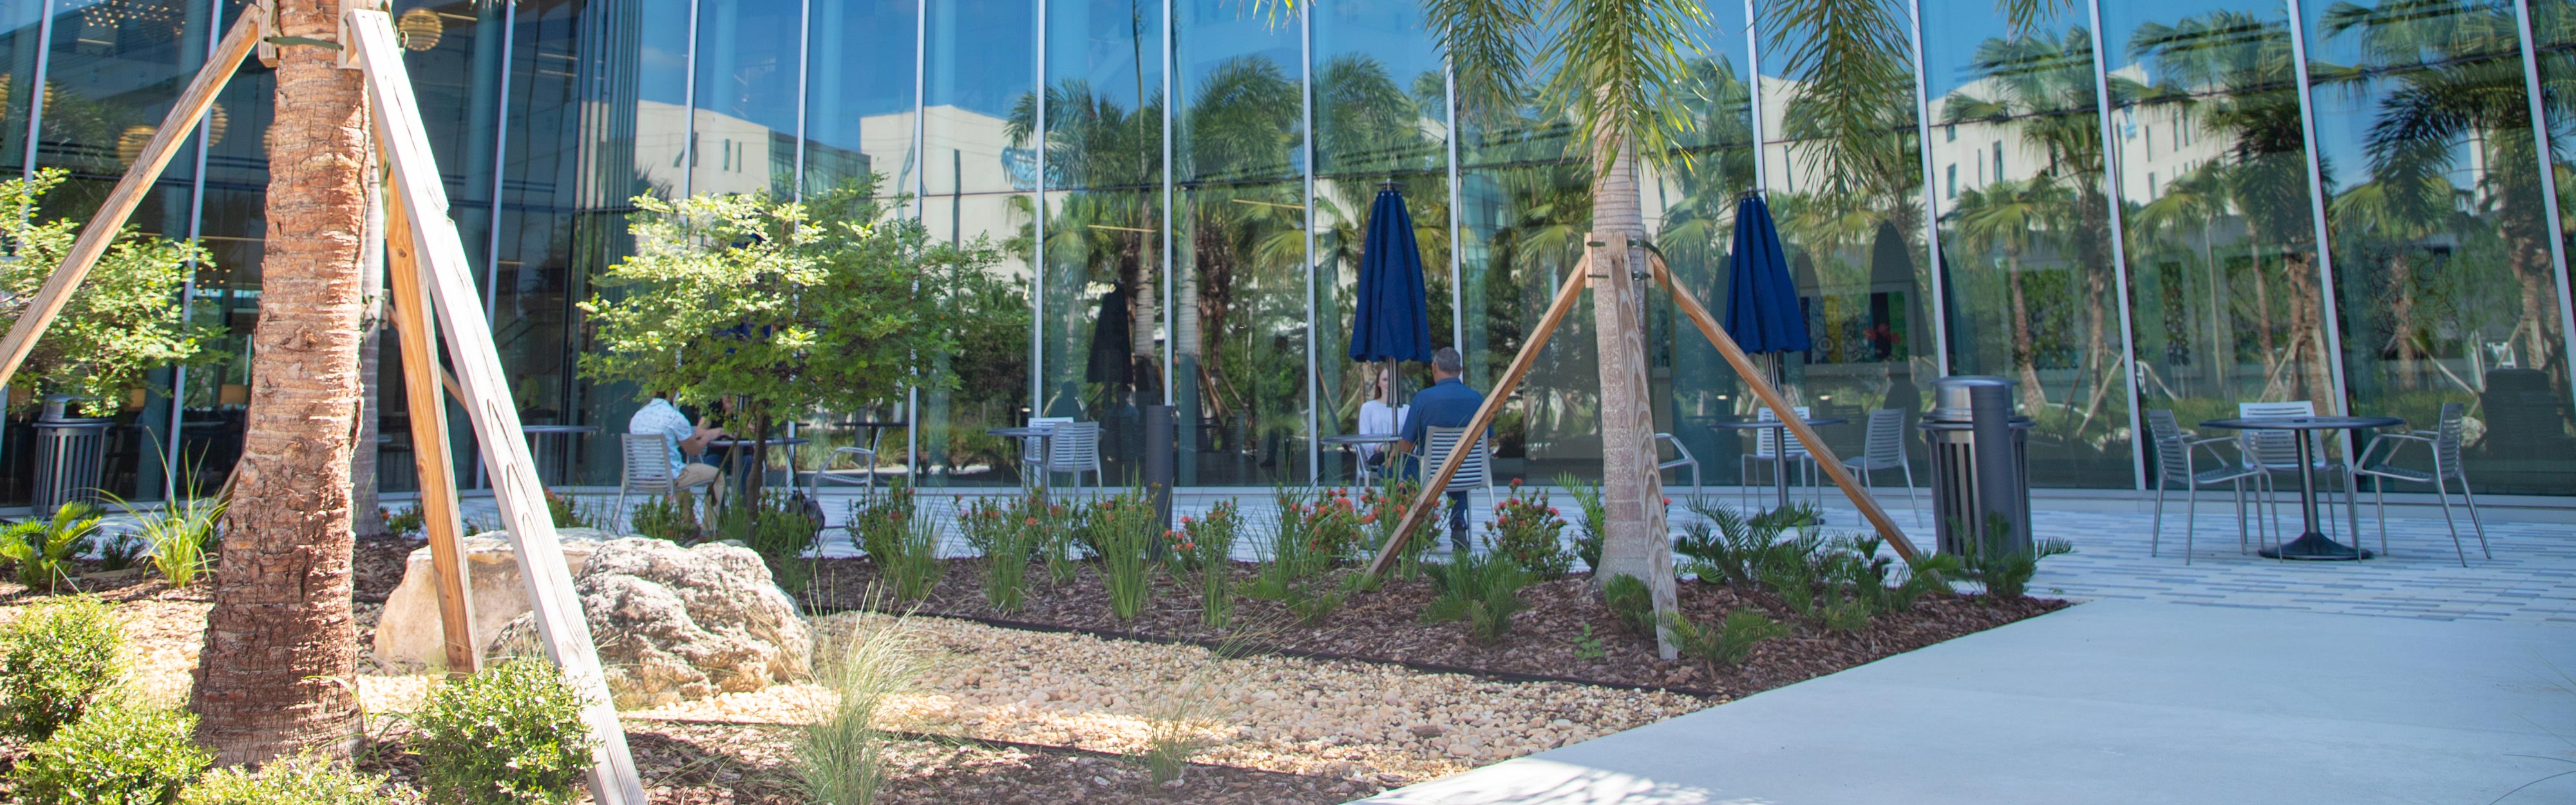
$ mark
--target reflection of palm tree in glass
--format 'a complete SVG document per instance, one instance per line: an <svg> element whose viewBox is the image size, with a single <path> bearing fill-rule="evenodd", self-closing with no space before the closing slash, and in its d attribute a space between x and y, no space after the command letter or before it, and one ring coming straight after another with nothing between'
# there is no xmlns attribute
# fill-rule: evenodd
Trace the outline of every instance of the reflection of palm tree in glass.
<svg viewBox="0 0 2576 805"><path fill-rule="evenodd" d="M1282 233L1298 232L1303 209L1292 160L1300 103L1298 86L1276 62L1254 55L1225 60L1201 80L1181 122L1185 138L1174 153L1187 194L1174 234L1188 238L1188 267L1182 274L1178 353L1202 356L1198 376L1190 379L1204 403L1203 417L1221 420L1235 415L1285 410L1296 394L1304 363L1302 349L1282 349L1277 330L1262 323L1303 322L1304 314L1277 307L1289 299L1302 309L1304 293L1291 291L1303 280L1302 253L1262 248Z"/></svg>
<svg viewBox="0 0 2576 805"><path fill-rule="evenodd" d="M1754 172L1749 113L1750 87L1729 60L1722 58L1692 61L1683 86L1681 112L1703 145L1689 150L1716 157L1713 163L1696 161L1693 170L1677 171L1672 178L1680 196L1667 207L1656 239L1659 249L1678 267L1685 264L1712 266L1719 262L1732 234L1734 199ZM1712 289L1698 289L1704 299Z"/></svg>
<svg viewBox="0 0 2576 805"><path fill-rule="evenodd" d="M2021 262L2043 237L2059 253L2073 256L2063 264L2081 278L2082 327L2086 330L2078 387L2068 389L2067 436L2072 440L2094 424L2109 390L2120 382L2120 364L2107 337L2107 303L2113 293L2108 241L2108 202L2099 183L2103 157L2092 76L2093 40L2088 31L2075 27L2062 36L2039 30L1980 43L1970 64L1994 93L1989 99L1955 92L1946 103L1946 123L1985 121L2013 130L2026 149L2042 155L2043 166L2031 180L1995 184L1960 199L1961 226L1970 238L2004 249L2011 264L2008 279L2015 326L2015 366L2022 374L2025 410L2042 411L2030 403L2045 399L2037 385ZM2003 230L2015 226L2028 228L2019 236ZM2079 409L2073 403L2079 393L2085 400Z"/></svg>
<svg viewBox="0 0 2576 805"><path fill-rule="evenodd" d="M2564 373L2564 357L2548 323L2555 322L2555 291L2537 168L2542 164L2529 129L2531 122L2519 50L2517 22L2511 5L2450 0L2390 0L2373 7L2340 2L2325 12L2321 28L2328 38L2354 38L2366 63L2347 70L2331 70L2332 83L2358 93L2381 92L2378 116L2365 137L2371 178L2336 200L2338 212L2348 209L2385 228L2387 236L2408 239L2446 230L2472 234L2490 225L2505 240L2505 263L2519 288L2518 319L2511 332L2531 364ZM2476 193L2455 192L2447 178L2473 152L2478 161ZM2554 99L2558 115L2576 111L2576 102L2562 95ZM2463 203L2486 224L2455 216ZM2400 361L2412 360L2413 344L2399 346ZM2391 274L2406 270L2402 248ZM2354 222L2338 219L2339 240ZM2412 318L2401 308L2390 311L2394 318Z"/></svg>
<svg viewBox="0 0 2576 805"><path fill-rule="evenodd" d="M2133 32L2129 48L2133 57L2155 60L2161 80L2147 85L2122 77L2112 81L2115 102L2174 110L2209 136L2219 137L2230 146L2218 162L2229 205L2249 231L2257 333L2265 366L2264 399L2306 398L2334 407L2320 320L2322 310L2302 127L2296 91L2298 77L2286 22L2221 10L2168 25L2148 22ZM2285 288L2276 305L2268 285L2275 274ZM2289 344L2275 344L2275 331L2287 330ZM2276 310L2286 327L2271 326Z"/></svg>
<svg viewBox="0 0 2576 805"><path fill-rule="evenodd" d="M1158 196L1145 188L1158 184L1161 110L1154 99L1132 112L1077 78L1047 89L1046 155L1049 175L1040 180L1049 187L1086 188L1051 202L1045 239L1038 252L1042 271L1063 262L1075 266L1065 282L1050 282L1045 309L1060 322L1047 330L1065 339L1064 355L1125 349L1124 365L1106 372L1097 405L1116 404L1126 387L1151 388L1159 362L1151 338L1158 294L1151 286ZM1083 344L1092 332L1085 321L1100 313L1128 316L1130 345ZM1015 147L1027 147L1036 129L1037 98L1024 94L1006 122L1005 132ZM1107 283L1125 303L1124 311L1096 311L1093 282Z"/></svg>
<svg viewBox="0 0 2576 805"><path fill-rule="evenodd" d="M1333 356L1345 354L1349 316L1356 302L1355 276L1371 207L1381 179L1393 179L1406 200L1422 255L1431 314L1444 311L1449 241L1442 142L1425 130L1427 103L1399 87L1376 58L1348 53L1325 61L1315 77L1317 152L1322 162L1318 197L1313 200L1317 218L1319 294L1331 293L1333 317L1319 322L1319 358L1324 366L1340 364ZM1367 367L1343 366L1341 392L1329 403L1330 420L1351 421L1370 390L1358 377ZM1266 259L1298 260L1304 251L1302 231L1277 231L1261 248ZM1444 318L1433 316L1435 343L1447 330ZM1437 89L1438 73L1425 74Z"/></svg>
<svg viewBox="0 0 2576 805"><path fill-rule="evenodd" d="M2136 206L2127 215L2135 250L2133 259L2141 266L2159 245L2196 238L2200 244L2199 259L2207 278L2200 294L2211 302L2209 343L2212 359L2201 362L2207 367L2206 383L2214 390L2198 396L2174 388L2149 360L2140 366L2146 382L2156 383L2164 397L2217 396L2226 378L2226 361L2219 356L2233 356L2231 332L2223 324L2217 308L2225 302L2217 289L2225 287L2215 250L2219 219L2229 211L2224 177L2220 163L2203 163L2171 179L2145 204Z"/></svg>

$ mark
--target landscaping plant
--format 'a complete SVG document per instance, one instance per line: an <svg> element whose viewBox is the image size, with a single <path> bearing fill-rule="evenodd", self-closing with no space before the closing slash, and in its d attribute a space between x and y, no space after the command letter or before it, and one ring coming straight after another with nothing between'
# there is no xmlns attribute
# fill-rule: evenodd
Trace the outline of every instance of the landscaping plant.
<svg viewBox="0 0 2576 805"><path fill-rule="evenodd" d="M1160 537L1166 533L1159 520L1159 510L1142 488L1132 488L1113 497L1097 502L1090 518L1085 540L1089 549L1101 562L1101 570L1109 596L1113 617L1132 620L1140 614L1151 592L1151 575Z"/></svg>
<svg viewBox="0 0 2576 805"><path fill-rule="evenodd" d="M162 805L175 801L183 788L209 766L213 758L195 742L196 717L184 710L149 708L128 704L96 708L30 748L9 772L17 802L26 805Z"/></svg>
<svg viewBox="0 0 2576 805"><path fill-rule="evenodd" d="M634 534L681 544L694 543L699 537L698 526L684 504L672 502L666 497L652 496L637 505L629 514L629 528Z"/></svg>
<svg viewBox="0 0 2576 805"><path fill-rule="evenodd" d="M1313 498L1301 490L1283 490L1276 494L1280 505L1272 541L1247 596L1279 602L1303 622L1315 622L1339 608L1345 593L1326 576L1356 538L1358 519L1348 498L1331 492Z"/></svg>
<svg viewBox="0 0 2576 805"><path fill-rule="evenodd" d="M1135 757L1147 770L1152 782L1159 785L1180 779L1192 758L1221 743L1220 733L1230 706L1229 700L1216 694L1216 682L1229 671L1229 658L1240 655L1243 639L1237 636L1201 653L1184 649L1174 653L1176 668L1159 675L1157 688L1146 700L1141 713L1148 732Z"/></svg>
<svg viewBox="0 0 2576 805"><path fill-rule="evenodd" d="M1041 497L1025 496L1005 505L994 502L992 498L979 498L970 505L960 495L958 523L967 542L978 551L983 560L982 590L988 605L1001 612L1017 611L1023 604L1025 577L1033 555L1045 539L1047 524L1044 513L1048 504Z"/></svg>
<svg viewBox="0 0 2576 805"><path fill-rule="evenodd" d="M598 528L610 519L594 505L586 505L577 500L557 493L551 489L545 489L545 501L553 523L558 528Z"/></svg>
<svg viewBox="0 0 2576 805"><path fill-rule="evenodd" d="M1644 636L1654 636L1656 617L1650 590L1644 582L1631 575L1620 574L1608 579L1603 588L1606 605L1624 628L1633 633Z"/></svg>
<svg viewBox="0 0 2576 805"><path fill-rule="evenodd" d="M84 503L64 503L48 520L33 520L12 524L0 532L0 558L14 563L18 582L23 586L49 592L70 581L67 561L85 549L101 518L94 507Z"/></svg>
<svg viewBox="0 0 2576 805"><path fill-rule="evenodd" d="M489 665L471 677L439 683L413 721L417 730L412 749L423 760L422 781L433 802L455 805L510 805L571 803L581 794L580 784L591 765L591 734L581 718L582 697L552 664L534 659L511 659Z"/></svg>
<svg viewBox="0 0 2576 805"><path fill-rule="evenodd" d="M410 536L420 534L425 529L425 513L421 506L414 504L389 513L380 509L379 513L383 518L386 531L394 536Z"/></svg>
<svg viewBox="0 0 2576 805"><path fill-rule="evenodd" d="M123 632L106 604L85 596L38 602L0 630L0 733L28 741L43 741L63 726L75 721L112 692L122 673Z"/></svg>
<svg viewBox="0 0 2576 805"><path fill-rule="evenodd" d="M885 546L889 553L876 557L882 573L893 581L896 598L906 601L917 601L926 598L944 575L945 569L938 556L939 530L936 523L925 520L917 520L907 524L891 546Z"/></svg>
<svg viewBox="0 0 2576 805"><path fill-rule="evenodd" d="M1456 553L1449 564L1425 567L1437 595L1423 612L1424 621L1433 622L1465 620L1474 640L1485 643L1499 642L1509 632L1511 616L1527 606L1517 596L1518 591L1533 581L1531 575L1497 551Z"/></svg>
<svg viewBox="0 0 2576 805"><path fill-rule="evenodd" d="M12 408L34 406L51 394L71 397L82 414L97 417L113 416L132 389L146 387L149 370L205 358L199 343L209 335L210 321L187 322L176 300L192 269L216 272L210 251L191 243L146 235L130 226L116 234L109 249L94 264L10 379L5 399ZM0 327L12 326L59 267L88 219L51 216L46 210L79 207L84 202L46 196L70 177L62 168L45 168L28 177L0 181L0 231L4 231L9 259L0 262Z"/></svg>
<svg viewBox="0 0 2576 805"><path fill-rule="evenodd" d="M1363 490L1358 507L1365 511L1357 522L1367 530L1368 544L1372 551L1383 552L1395 538L1405 512L1423 493L1417 480L1393 478L1391 473L1379 488ZM1409 580L1420 576L1423 559L1436 545L1439 517L1425 517L1399 546L1396 561L1390 566L1395 579Z"/></svg>
<svg viewBox="0 0 2576 805"><path fill-rule="evenodd" d="M135 566L137 559L146 553L146 543L131 534L117 533L106 538L100 546L99 555L99 570L109 572L126 570Z"/></svg>
<svg viewBox="0 0 2576 805"><path fill-rule="evenodd" d="M1668 622L1670 632L1676 641L1679 653L1730 667L1738 665L1749 659L1752 649L1762 641L1787 635L1789 628L1749 608L1740 608L1729 612L1725 618L1712 628L1704 628L1683 617L1671 617Z"/></svg>
<svg viewBox="0 0 2576 805"><path fill-rule="evenodd" d="M868 615L853 624L842 649L817 658L816 678L837 694L796 737L794 780L816 805L869 805L876 801L888 775L883 751L888 738L875 726L880 712L893 697L909 689L928 664L908 621L900 616Z"/></svg>
<svg viewBox="0 0 2576 805"><path fill-rule="evenodd" d="M810 582L814 568L806 555L819 544L822 527L800 493L772 490L752 500L728 500L715 519L713 534L716 538L741 540L745 546L761 556L779 587L790 592L802 591Z"/></svg>
<svg viewBox="0 0 2576 805"><path fill-rule="evenodd" d="M2005 600L2017 600L2023 597L2041 559L2074 552L2073 543L2060 539L2036 539L2028 552L2009 548L2010 526L1998 516L1990 516L1984 536L1977 549L1962 558L1964 573L1982 582L1989 597Z"/></svg>
<svg viewBox="0 0 2576 805"><path fill-rule="evenodd" d="M1563 545L1561 534L1566 525L1556 508L1549 506L1548 494L1534 489L1524 492L1518 479L1511 482L1509 498L1495 506L1496 517L1489 525L1494 550L1540 582L1560 578L1570 571L1576 556Z"/></svg>
<svg viewBox="0 0 2576 805"><path fill-rule="evenodd" d="M855 546L872 558L898 551L901 540L915 518L916 492L898 477L892 480L883 490L869 492L851 503L846 528Z"/></svg>
<svg viewBox="0 0 2576 805"><path fill-rule="evenodd" d="M1674 551L1691 558L1686 569L1702 579L1736 585L1762 583L1765 575L1794 570L1803 573L1812 555L1824 546L1825 539L1803 524L1814 521L1815 509L1802 503L1748 517L1730 506L1694 507L1694 511L1716 524L1714 533L1706 526L1693 524L1675 544ZM1795 531L1796 535L1783 539L1781 535Z"/></svg>
<svg viewBox="0 0 2576 805"><path fill-rule="evenodd" d="M376 805L393 801L387 791L388 782L384 776L362 773L342 766L319 754L306 752L269 761L254 771L241 767L219 768L186 788L179 800L180 805Z"/></svg>
<svg viewBox="0 0 2576 805"><path fill-rule="evenodd" d="M1605 540L1600 530L1607 517L1602 489L1598 484L1586 484L1571 473L1561 473L1556 480L1556 485L1566 490L1574 499L1583 515L1583 524L1575 526L1574 551L1588 569L1598 569Z"/></svg>
<svg viewBox="0 0 2576 805"><path fill-rule="evenodd" d="M1234 567L1232 551L1242 526L1240 511L1231 500L1219 501L1205 516L1196 519L1186 516L1181 518L1179 551L1196 570L1200 581L1203 625L1222 629L1230 623L1232 612L1232 575Z"/></svg>

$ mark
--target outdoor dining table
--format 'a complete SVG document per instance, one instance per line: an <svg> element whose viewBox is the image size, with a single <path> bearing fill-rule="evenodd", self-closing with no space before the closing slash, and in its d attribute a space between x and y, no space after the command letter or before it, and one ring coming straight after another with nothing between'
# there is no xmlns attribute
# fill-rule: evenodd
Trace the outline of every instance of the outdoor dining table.
<svg viewBox="0 0 2576 805"><path fill-rule="evenodd" d="M1322 437L1318 440L1321 444L1340 447L1351 458L1353 483L1359 483L1361 462L1358 447L1365 445L1389 445L1401 440L1398 436L1391 434L1346 434Z"/></svg>
<svg viewBox="0 0 2576 805"><path fill-rule="evenodd" d="M1774 442L1775 450L1772 459L1775 464L1775 479L1778 507L1784 509L1790 505L1789 486L1786 474L1788 455L1785 449L1778 449L1793 437L1784 432L1776 434ZM1754 430L1769 429L1783 432L1789 423L1783 420L1769 419L1727 419L1710 421L1709 427L1724 430ZM1850 420L1840 417L1816 417L1804 419L1804 423L1810 427L1846 424Z"/></svg>
<svg viewBox="0 0 2576 805"><path fill-rule="evenodd" d="M810 443L810 439L799 437L772 437L756 441L748 438L730 437L716 437L708 440L707 445L711 450L720 449L727 453L723 466L730 470L734 462L741 458L740 448L750 447L797 446ZM750 472L737 472L735 482L746 495L752 491L754 474ZM752 460L766 462L761 456L755 456ZM759 470L765 474L765 466ZM765 453L765 451L752 451L756 453Z"/></svg>
<svg viewBox="0 0 2576 805"><path fill-rule="evenodd" d="M2275 549L2264 549L2258 553L2266 558L2321 561L2368 559L2374 556L2371 551L2337 542L2320 531L2316 502L2314 441L2307 431L2360 430L2404 425L2404 420L2392 417L2314 416L2287 417L2249 417L2210 419L2200 423L2201 427L2236 430L2282 430L2295 432L2299 470L2303 534ZM2351 478L2347 475L2347 489L2351 488Z"/></svg>
<svg viewBox="0 0 2576 805"><path fill-rule="evenodd" d="M1053 426L1010 426L990 428L986 431L987 435L1013 439L1036 439L1040 442L1038 454L1042 465L1050 447L1053 430ZM1022 482L1024 486L1037 482L1037 476L1030 474L1024 466L1022 472Z"/></svg>

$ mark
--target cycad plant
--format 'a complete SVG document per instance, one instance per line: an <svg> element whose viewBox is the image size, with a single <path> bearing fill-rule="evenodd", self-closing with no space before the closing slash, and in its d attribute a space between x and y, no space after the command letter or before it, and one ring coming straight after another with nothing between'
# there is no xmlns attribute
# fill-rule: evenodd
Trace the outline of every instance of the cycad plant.
<svg viewBox="0 0 2576 805"><path fill-rule="evenodd" d="M10 525L0 533L0 558L14 563L18 582L27 587L50 592L70 582L67 562L87 546L101 518L94 507L84 503L65 503L47 520L31 520Z"/></svg>

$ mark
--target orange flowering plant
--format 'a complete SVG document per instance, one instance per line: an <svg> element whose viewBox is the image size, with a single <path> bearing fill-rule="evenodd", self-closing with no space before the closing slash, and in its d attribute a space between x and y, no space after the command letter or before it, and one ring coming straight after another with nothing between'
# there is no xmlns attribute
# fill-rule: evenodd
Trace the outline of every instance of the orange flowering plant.
<svg viewBox="0 0 2576 805"><path fill-rule="evenodd" d="M1539 580L1557 579L1570 572L1574 556L1560 538L1566 523L1558 509L1550 505L1548 492L1534 488L1524 488L1520 480L1510 483L1508 499L1496 504L1494 519L1489 523L1495 551Z"/></svg>

